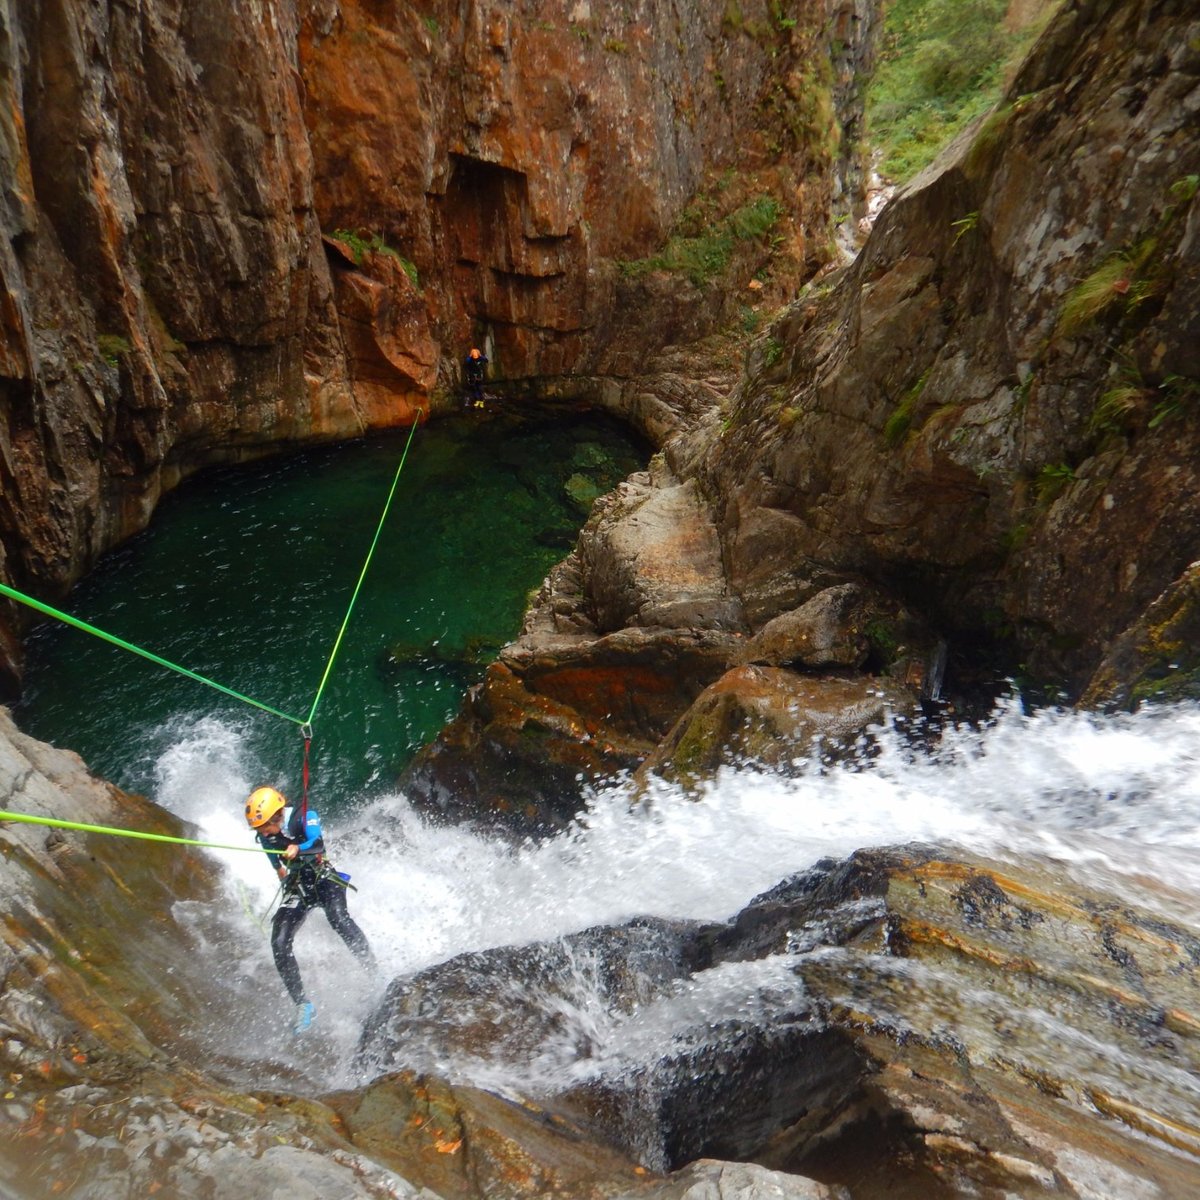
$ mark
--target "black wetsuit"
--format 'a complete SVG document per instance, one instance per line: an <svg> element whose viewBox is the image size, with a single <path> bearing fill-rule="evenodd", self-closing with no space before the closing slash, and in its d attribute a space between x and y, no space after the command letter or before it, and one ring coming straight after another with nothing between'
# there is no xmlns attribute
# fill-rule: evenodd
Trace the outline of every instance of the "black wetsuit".
<svg viewBox="0 0 1200 1200"><path fill-rule="evenodd" d="M347 882L327 863L319 816L309 809L302 829L299 808L286 809L281 832L271 835L258 835L257 840L267 849L284 850L291 844L300 844L300 855L290 860L273 855L268 858L273 871L283 864L288 870L280 906L272 921L271 946L276 967L293 1002L299 1005L307 999L292 947L295 936L311 909L318 906L322 908L331 926L365 967L373 973L376 968L375 960L364 934L347 911Z"/></svg>
<svg viewBox="0 0 1200 1200"><path fill-rule="evenodd" d="M485 375L485 369L489 361L486 355L475 358L468 354L464 360L464 373L468 398L477 404L481 404L483 400L483 387Z"/></svg>

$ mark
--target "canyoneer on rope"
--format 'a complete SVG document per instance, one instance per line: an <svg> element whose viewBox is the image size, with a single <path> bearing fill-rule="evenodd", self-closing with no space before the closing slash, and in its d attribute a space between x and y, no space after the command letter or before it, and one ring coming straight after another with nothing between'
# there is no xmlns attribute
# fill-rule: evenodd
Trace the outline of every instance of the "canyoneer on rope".
<svg viewBox="0 0 1200 1200"><path fill-rule="evenodd" d="M267 860L282 882L282 896L271 925L271 944L275 965L296 1009L295 1033L306 1031L315 1016L315 1007L306 994L292 946L296 935L312 908L320 906L332 927L372 976L377 973L377 964L365 935L348 913L346 897L350 876L335 870L328 861L318 813L304 805L289 807L283 795L273 787L265 786L252 791L245 805L245 816L261 847L278 853Z"/></svg>
<svg viewBox="0 0 1200 1200"><path fill-rule="evenodd" d="M333 869L327 858L318 814L308 808L309 754L313 722L392 505L413 438L421 420L413 422L345 616L336 635L307 718L301 718L238 691L55 608L0 581L0 596L11 599L299 727L304 737L303 799L299 808L290 808L282 794L272 787L257 788L246 801L245 816L262 850L281 880L281 903L272 921L271 942L275 965L297 1010L295 1031L307 1030L315 1015L315 1007L307 998L292 948L294 938L312 908L320 906L333 928L368 971L375 975L378 966L365 936L346 910L349 876ZM251 851L250 846L231 846L188 838L60 820L35 814L0 811L0 819L116 836L219 849ZM481 390L485 359L479 368Z"/></svg>

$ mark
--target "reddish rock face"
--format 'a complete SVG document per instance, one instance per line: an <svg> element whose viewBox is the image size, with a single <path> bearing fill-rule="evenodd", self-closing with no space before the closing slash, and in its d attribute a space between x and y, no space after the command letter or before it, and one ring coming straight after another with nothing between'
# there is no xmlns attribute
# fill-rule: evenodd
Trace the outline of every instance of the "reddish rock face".
<svg viewBox="0 0 1200 1200"><path fill-rule="evenodd" d="M875 4L837 0L785 22L765 0L744 0L735 19L709 4L521 5L331 3L192 4L161 0L107 10L68 1L54 6L22 5L0 21L0 387L6 400L0 430L0 573L11 583L56 600L104 550L144 526L163 492L200 467L407 422L444 402L466 344L486 344L496 373L557 394L600 394L607 376L636 374L656 349L728 321L752 273L765 277L762 299L779 299L828 256L832 193L853 196L858 165L856 71L869 55ZM680 270L631 272L624 264L657 253L672 232L697 237L757 200L779 204L774 237L733 235L720 287L705 287ZM2 654L0 680L16 673L15 656ZM0 624L19 631L21 614L4 610Z"/></svg>
<svg viewBox="0 0 1200 1200"><path fill-rule="evenodd" d="M415 263L425 283L429 320L449 347L488 341L492 359L509 378L613 371L666 343L671 329L655 317L652 293L623 286L618 264L656 253L689 204L702 206L690 224L719 221L755 195L774 196L786 209L786 247L779 263L783 287L825 257L833 179L857 172L853 138L842 152L840 127L856 121L856 109L829 62L834 43L845 75L868 54L875 12L870 5L836 4L836 29L813 7L791 24L778 21L767 4L740 4L737 18L708 3L665 8L646 1L620 6L531 2L515 10L506 5L390 7L356 1L312 6L304 22L299 48L314 165L315 202L323 229L351 228L378 235ZM724 306L696 293L690 299L711 325ZM613 309L633 299L636 319L626 324Z"/></svg>

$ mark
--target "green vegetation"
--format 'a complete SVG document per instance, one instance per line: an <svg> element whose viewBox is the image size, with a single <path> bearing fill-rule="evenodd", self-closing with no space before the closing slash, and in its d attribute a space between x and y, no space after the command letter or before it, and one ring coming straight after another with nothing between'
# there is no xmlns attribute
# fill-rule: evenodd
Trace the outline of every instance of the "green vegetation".
<svg viewBox="0 0 1200 1200"><path fill-rule="evenodd" d="M1034 482L1035 500L1039 506L1048 507L1067 487L1075 478L1074 470L1068 463L1049 464L1041 468Z"/></svg>
<svg viewBox="0 0 1200 1200"><path fill-rule="evenodd" d="M1148 397L1145 389L1132 383L1120 383L1102 393L1089 419L1089 429L1096 434L1122 433L1127 429L1134 415Z"/></svg>
<svg viewBox="0 0 1200 1200"><path fill-rule="evenodd" d="M1031 370L1026 376L1024 380L1020 381L1014 391L1015 410L1022 413L1027 406L1029 395L1035 381L1035 373Z"/></svg>
<svg viewBox="0 0 1200 1200"><path fill-rule="evenodd" d="M795 28L798 23L797 18L785 16L786 4L781 0L772 0L768 7L768 17L766 21L746 17L738 0L727 0L722 17L722 25L731 30L743 32L758 41L768 44L773 42L775 33L786 33Z"/></svg>
<svg viewBox="0 0 1200 1200"><path fill-rule="evenodd" d="M697 287L702 286L726 270L737 241L761 239L773 229L782 211L779 202L771 196L760 196L732 213L722 220L712 221L706 218L706 205L701 201L684 213L680 221L680 231L672 235L660 253L648 258L617 263L621 272L626 278L638 278L654 270L663 270L685 274Z"/></svg>
<svg viewBox="0 0 1200 1200"><path fill-rule="evenodd" d="M413 262L398 254L396 254L402 268L408 276L413 285L416 289L420 290L421 286L418 270Z"/></svg>
<svg viewBox="0 0 1200 1200"><path fill-rule="evenodd" d="M1168 374L1159 388L1161 394L1155 405L1154 413L1148 424L1148 428L1155 428L1159 425L1178 416L1200 409L1200 381L1175 374Z"/></svg>
<svg viewBox="0 0 1200 1200"><path fill-rule="evenodd" d="M899 626L896 621L879 616L868 621L863 631L871 650L872 656L884 667L891 665L896 659L901 643Z"/></svg>
<svg viewBox="0 0 1200 1200"><path fill-rule="evenodd" d="M102 357L111 365L116 366L122 354L128 354L133 348L128 338L117 334L100 334L97 338L97 346Z"/></svg>
<svg viewBox="0 0 1200 1200"><path fill-rule="evenodd" d="M1120 250L1109 256L1066 295L1055 331L1057 336L1069 338L1075 336L1104 313L1118 308L1124 313L1155 294L1159 287L1152 270L1158 246L1157 239L1149 236L1132 248Z"/></svg>
<svg viewBox="0 0 1200 1200"><path fill-rule="evenodd" d="M837 150L841 136L841 128L837 119L833 91L835 82L833 65L829 58L818 55L787 73L774 77L762 91L759 98L760 128L767 149L774 156L781 155L788 140L795 149L804 150L813 163L830 161Z"/></svg>
<svg viewBox="0 0 1200 1200"><path fill-rule="evenodd" d="M1189 204L1200 189L1200 174L1191 174L1178 180L1170 187L1169 191L1173 199L1178 203Z"/></svg>
<svg viewBox="0 0 1200 1200"><path fill-rule="evenodd" d="M1099 397L1089 421L1090 432L1102 436L1108 434L1124 435L1136 429L1143 420L1146 429L1153 429L1176 418L1200 413L1200 380L1173 373L1167 374L1157 385L1143 376L1131 352L1122 352L1122 361L1114 372L1112 385Z"/></svg>
<svg viewBox="0 0 1200 1200"><path fill-rule="evenodd" d="M977 227L980 213L976 210L969 213L962 218L951 223L951 227L956 230L954 245L966 234L972 231Z"/></svg>
<svg viewBox="0 0 1200 1200"><path fill-rule="evenodd" d="M331 237L346 244L350 249L355 266L361 266L367 256L377 254L385 255L398 261L416 289L421 287L418 269L412 262L387 245L382 236L378 234L363 235L356 231L344 229L337 229L331 232Z"/></svg>
<svg viewBox="0 0 1200 1200"><path fill-rule="evenodd" d="M1200 380L1173 374L1142 373L1134 347L1136 338L1159 309L1162 299L1175 283L1185 219L1200 188L1200 174L1181 177L1167 188L1167 203L1151 229L1105 257L1065 295L1053 338L1077 336L1102 318L1109 323L1105 332L1115 355L1108 386L1097 401L1089 420L1091 434L1124 436L1140 427L1154 429L1178 416L1200 412Z"/></svg>
<svg viewBox="0 0 1200 1200"><path fill-rule="evenodd" d="M911 426L913 416L926 384L931 368L926 370L912 387L904 395L884 425L883 435L886 446L894 448L904 440Z"/></svg>
<svg viewBox="0 0 1200 1200"><path fill-rule="evenodd" d="M1014 552L1020 549L1028 539L1031 532L1031 526L1027 520L1015 524L1005 533L1001 540L1002 544L1007 551Z"/></svg>
<svg viewBox="0 0 1200 1200"><path fill-rule="evenodd" d="M1007 68L1022 55L1041 24L1014 34L1004 26L1008 0L889 0L878 68L868 90L868 123L873 144L882 152L881 173L900 184L926 166L950 138L999 99Z"/></svg>
<svg viewBox="0 0 1200 1200"><path fill-rule="evenodd" d="M1200 699L1200 668L1180 669L1177 661L1166 663L1154 663L1130 690L1130 704L1135 710L1144 704L1159 703L1175 703Z"/></svg>

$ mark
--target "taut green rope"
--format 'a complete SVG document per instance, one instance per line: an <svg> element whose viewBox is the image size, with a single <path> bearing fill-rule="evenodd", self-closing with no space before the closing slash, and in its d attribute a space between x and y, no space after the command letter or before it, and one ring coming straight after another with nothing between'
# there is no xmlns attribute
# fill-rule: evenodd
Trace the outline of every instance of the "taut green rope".
<svg viewBox="0 0 1200 1200"><path fill-rule="evenodd" d="M0 594L10 598L124 649L132 652L228 695L298 725L305 724L298 718L287 714L176 664L30 597L0 582Z"/></svg>
<svg viewBox="0 0 1200 1200"><path fill-rule="evenodd" d="M413 423L390 489L384 507L361 572L355 587L345 616L336 638L310 710L304 725L311 726L345 632L387 517L409 449L419 421L419 417Z"/></svg>
<svg viewBox="0 0 1200 1200"><path fill-rule="evenodd" d="M0 594L90 634L271 714L298 725L306 738L311 737L311 725L383 528L420 418L412 425L374 536L343 621L336 638L307 719L302 720L240 693L56 609L0 582ZM285 851L239 845L231 845L35 816L0 810L0 820L145 840L215 849L283 855Z"/></svg>
<svg viewBox="0 0 1200 1200"><path fill-rule="evenodd" d="M240 845L220 844L197 840L124 829L73 822L5 811L0 811L0 821L11 821L86 832L120 836L138 839L218 849L281 855L287 851Z"/></svg>

